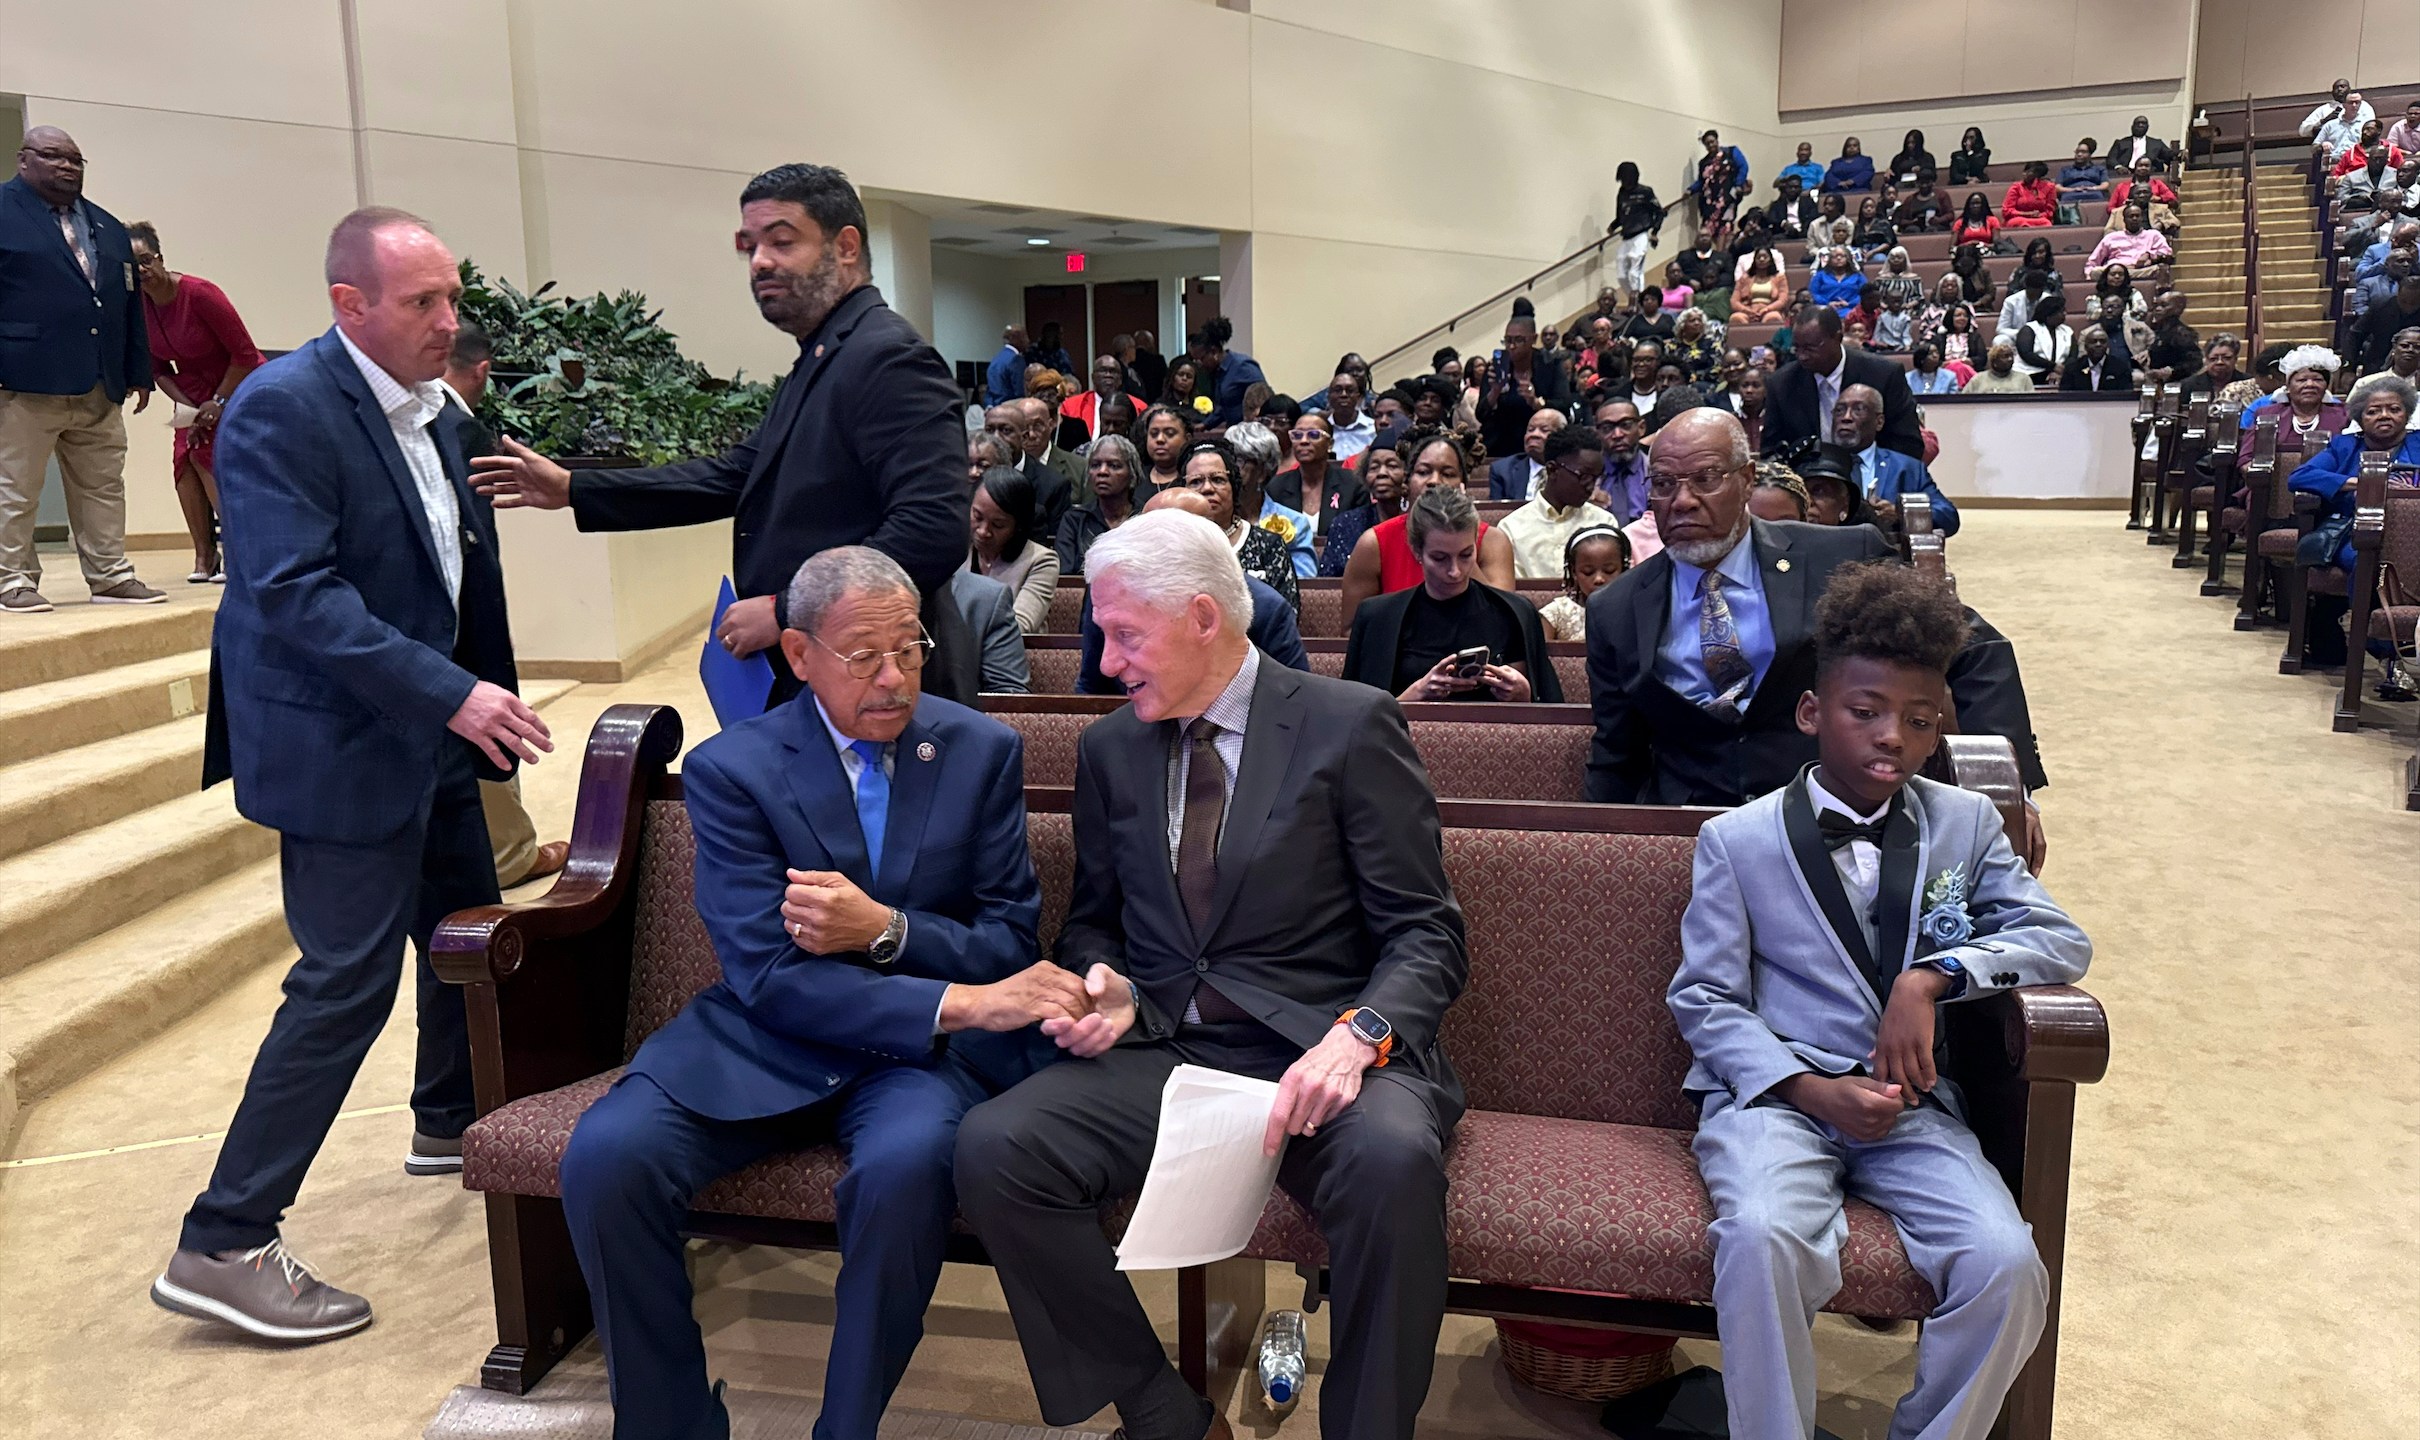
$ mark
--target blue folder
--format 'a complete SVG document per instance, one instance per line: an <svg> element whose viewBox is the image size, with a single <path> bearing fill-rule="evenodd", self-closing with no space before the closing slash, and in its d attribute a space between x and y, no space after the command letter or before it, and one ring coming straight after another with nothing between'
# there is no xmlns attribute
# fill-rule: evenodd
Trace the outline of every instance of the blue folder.
<svg viewBox="0 0 2420 1440"><path fill-rule="evenodd" d="M763 713L774 683L769 651L743 657L730 654L715 637L723 619L736 597L731 578L723 577L699 661L700 678L718 722L725 727Z"/></svg>

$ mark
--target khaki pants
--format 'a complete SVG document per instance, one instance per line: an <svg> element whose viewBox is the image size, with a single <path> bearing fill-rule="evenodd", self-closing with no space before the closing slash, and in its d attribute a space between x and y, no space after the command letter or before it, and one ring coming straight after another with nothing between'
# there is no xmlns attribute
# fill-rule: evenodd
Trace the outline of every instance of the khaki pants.
<svg viewBox="0 0 2420 1440"><path fill-rule="evenodd" d="M135 566L126 558L124 468L128 440L122 411L99 385L81 397L0 391L0 593L39 585L41 574L34 542L38 507L48 461L55 452L62 472L67 512L85 583L96 592L135 577Z"/></svg>
<svg viewBox="0 0 2420 1440"><path fill-rule="evenodd" d="M508 889L521 882L535 863L538 846L535 827L520 798L520 780L517 773L510 782L481 781L479 788L500 889Z"/></svg>

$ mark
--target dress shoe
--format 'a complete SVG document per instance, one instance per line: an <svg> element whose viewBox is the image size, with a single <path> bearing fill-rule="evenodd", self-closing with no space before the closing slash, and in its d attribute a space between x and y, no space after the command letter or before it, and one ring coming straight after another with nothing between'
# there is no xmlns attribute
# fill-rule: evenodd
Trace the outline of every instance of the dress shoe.
<svg viewBox="0 0 2420 1440"><path fill-rule="evenodd" d="M372 1317L368 1300L324 1283L286 1250L281 1239L253 1249L212 1254L179 1249L151 1288L151 1297L162 1307L181 1314L220 1321L266 1340L305 1342L334 1338L368 1326Z"/></svg>
<svg viewBox="0 0 2420 1440"><path fill-rule="evenodd" d="M417 1176L430 1176L460 1173L463 1167L460 1137L444 1138L434 1137L415 1130L404 1167L407 1174Z"/></svg>
<svg viewBox="0 0 2420 1440"><path fill-rule="evenodd" d="M522 878L522 883L556 874L562 870L567 863L569 848L568 841L555 841L538 846L532 866Z"/></svg>

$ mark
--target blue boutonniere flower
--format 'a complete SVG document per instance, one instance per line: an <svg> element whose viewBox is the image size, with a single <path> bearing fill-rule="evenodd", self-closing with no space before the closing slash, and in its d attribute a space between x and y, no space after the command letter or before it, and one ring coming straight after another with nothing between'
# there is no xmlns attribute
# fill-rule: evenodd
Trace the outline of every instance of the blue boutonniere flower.
<svg viewBox="0 0 2420 1440"><path fill-rule="evenodd" d="M1974 933L1973 923L1965 908L1967 884L1963 865L1936 876L1927 884L1922 898L1923 910L1919 920L1919 934L1935 949L1949 948L1967 942Z"/></svg>

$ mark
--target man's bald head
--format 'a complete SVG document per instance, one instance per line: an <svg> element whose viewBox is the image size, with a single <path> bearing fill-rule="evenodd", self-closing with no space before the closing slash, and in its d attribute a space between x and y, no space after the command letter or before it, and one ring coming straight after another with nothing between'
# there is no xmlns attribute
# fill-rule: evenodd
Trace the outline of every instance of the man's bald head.
<svg viewBox="0 0 2420 1440"><path fill-rule="evenodd" d="M1679 413L1662 427L1656 446L1659 452L1671 446L1676 437L1684 446L1694 449L1702 445L1721 456L1725 462L1736 467L1753 464L1754 457L1743 426L1732 412L1721 406L1701 406Z"/></svg>
<svg viewBox="0 0 2420 1440"><path fill-rule="evenodd" d="M459 327L456 306L462 292L456 258L425 223L403 211L368 206L345 217L331 232L325 263L331 303L339 329L394 379L408 386L436 379L446 371Z"/></svg>
<svg viewBox="0 0 2420 1440"><path fill-rule="evenodd" d="M1143 507L1144 513L1160 510L1176 509L1208 519L1212 519L1213 511L1209 501L1197 491L1181 487L1164 490L1153 496Z"/></svg>
<svg viewBox="0 0 2420 1440"><path fill-rule="evenodd" d="M85 161L79 146L64 130L54 126L36 126L25 133L18 155L17 175L47 204L61 207L78 199L82 193Z"/></svg>
<svg viewBox="0 0 2420 1440"><path fill-rule="evenodd" d="M1852 384L1842 388L1835 408L1834 439L1839 443L1861 450L1874 443L1883 427L1884 403L1880 392L1870 385Z"/></svg>
<svg viewBox="0 0 2420 1440"><path fill-rule="evenodd" d="M1026 454L1038 459L1048 450L1053 431L1054 408L1042 398L1029 396L1006 402L1006 407L1016 414L1019 441Z"/></svg>

